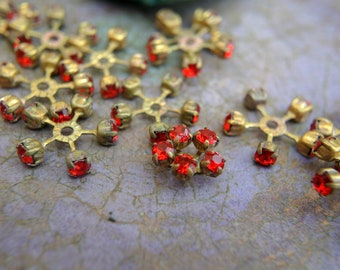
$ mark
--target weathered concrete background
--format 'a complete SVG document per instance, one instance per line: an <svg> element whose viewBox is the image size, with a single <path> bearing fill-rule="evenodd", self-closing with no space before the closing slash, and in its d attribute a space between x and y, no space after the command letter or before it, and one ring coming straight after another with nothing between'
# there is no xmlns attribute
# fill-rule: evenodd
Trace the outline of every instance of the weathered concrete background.
<svg viewBox="0 0 340 270"><path fill-rule="evenodd" d="M48 138L51 134L51 128L36 132L26 129L22 122L15 124L0 122L1 135L0 156L1 171L0 182L0 269L250 269L336 269L340 264L340 215L339 194L321 199L312 188L309 181L317 169L326 165L316 160L308 160L298 154L292 141L285 138L275 140L282 150L276 166L267 169L256 166L251 158L259 141L266 138L258 131L248 131L239 137L231 138L222 135L221 126L227 110L238 109L255 121L256 115L245 110L241 104L246 88L262 86L269 91L268 112L281 117L294 96L303 95L315 105L315 111L305 124L289 124L289 130L300 135L307 130L313 116L326 116L340 126L339 106L340 102L340 37L340 3L336 0L273 0L195 1L173 7L189 22L194 9L199 6L210 7L218 11L224 18L222 29L234 35L236 47L235 56L227 62L207 53L203 53L204 69L199 78L185 82L182 95L168 102L174 106L180 106L189 96L200 102L202 109L201 121L192 130L207 126L217 131L222 141L217 148L227 159L225 172L215 180L197 175L192 182L184 185L174 179L169 170L155 167L151 160L147 129L152 120L141 117L135 118L130 129L121 133L118 144L110 148L99 146L92 136L82 137L77 144L79 149L87 150L93 158L92 174L77 180L67 177L64 157L69 151L68 146L54 143L49 147L42 165L32 170L23 166L15 155L15 142L25 137ZM138 9L111 1L73 1L59 0L67 9L66 33L74 33L79 22L87 19L99 27L101 42L98 48L104 48L106 32L111 25L120 25L129 30L129 48L117 54L127 60L133 52L144 51L144 45L150 33L154 32L153 15L155 10ZM178 71L179 55L172 55L166 65L160 68L151 68L143 80L147 96L158 96L161 77L166 71ZM94 128L99 119L108 117L113 100L101 100L98 90L95 95L94 117L80 123L87 128ZM6 42L0 41L0 60L12 61L13 57ZM27 90L8 90L0 89L1 97L10 91L23 97ZM24 74L33 79L42 75L38 68L35 72L24 70ZM43 10L51 1L30 1ZM178 117L170 115L164 120L172 124L178 123ZM136 109L141 101L131 101ZM100 74L94 73L97 83ZM108 221L110 215L116 222ZM126 74L119 72L122 79Z"/></svg>

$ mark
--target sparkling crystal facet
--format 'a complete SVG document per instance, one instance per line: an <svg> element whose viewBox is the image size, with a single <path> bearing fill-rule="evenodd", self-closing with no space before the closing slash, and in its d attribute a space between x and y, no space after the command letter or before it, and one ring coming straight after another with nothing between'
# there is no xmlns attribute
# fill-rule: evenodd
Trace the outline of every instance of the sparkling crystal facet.
<svg viewBox="0 0 340 270"><path fill-rule="evenodd" d="M194 175L196 173L196 169L197 163L193 158L191 155L183 153L176 156L176 157L174 160L173 165L178 165L178 167L176 170L177 173L184 176L188 176L189 174L189 170L190 168Z"/></svg>
<svg viewBox="0 0 340 270"><path fill-rule="evenodd" d="M19 157L22 162L28 165L34 164L34 160L32 156L26 155L27 150L26 149L23 144L19 144L17 147L17 153Z"/></svg>
<svg viewBox="0 0 340 270"><path fill-rule="evenodd" d="M73 164L74 168L69 168L68 172L70 173L68 174L74 177L78 177L86 175L89 171L91 167L91 162L90 164L86 158L78 160L74 161L73 160Z"/></svg>
<svg viewBox="0 0 340 270"><path fill-rule="evenodd" d="M182 74L186 77L190 78L194 77L198 75L201 69L199 68L198 68L196 64L188 64L188 66L187 67L182 69Z"/></svg>
<svg viewBox="0 0 340 270"><path fill-rule="evenodd" d="M30 68L34 67L35 64L32 58L28 57L23 50L19 49L17 49L16 52L16 57L17 61L22 67L26 68Z"/></svg>
<svg viewBox="0 0 340 270"><path fill-rule="evenodd" d="M73 118L73 113L70 113L67 109L63 109L63 110L55 112L58 116L59 117L52 117L52 119L51 120L56 123L60 123L64 122L69 121Z"/></svg>
<svg viewBox="0 0 340 270"><path fill-rule="evenodd" d="M108 99L117 97L122 91L122 89L121 87L117 87L116 84L112 84L110 85L106 85L104 89L103 87L101 90L101 94L103 98Z"/></svg>
<svg viewBox="0 0 340 270"><path fill-rule="evenodd" d="M123 124L122 123L121 119L120 119L116 117L118 113L118 112L117 108L112 108L111 113L111 119L115 120L118 127L119 127Z"/></svg>
<svg viewBox="0 0 340 270"><path fill-rule="evenodd" d="M223 128L225 132L229 132L231 128L231 126L229 122L230 119L232 119L233 115L234 114L230 113L226 116L224 123Z"/></svg>
<svg viewBox="0 0 340 270"><path fill-rule="evenodd" d="M219 141L219 140L215 132L207 128L206 128L199 130L199 131L196 136L196 140L202 144L202 145L206 142L204 141L208 141L210 146L215 146Z"/></svg>
<svg viewBox="0 0 340 270"><path fill-rule="evenodd" d="M169 138L173 141L178 141L179 143L188 142L191 140L191 136L190 131L188 127L184 125L176 125L178 126L174 126L169 132Z"/></svg>
<svg viewBox="0 0 340 270"><path fill-rule="evenodd" d="M326 196L332 193L332 188L328 187L327 184L331 182L327 174L320 175L316 173L312 181L313 186L316 191L320 194L324 196Z"/></svg>
<svg viewBox="0 0 340 270"><path fill-rule="evenodd" d="M155 143L152 147L152 155L158 154L157 155L157 157L158 161L162 161L169 160L169 153L173 153L174 152L174 148L172 143L169 141L160 141L162 142Z"/></svg>
<svg viewBox="0 0 340 270"><path fill-rule="evenodd" d="M73 80L73 76L72 75L67 73L66 71L67 71L65 66L66 65L63 64L59 65L58 70L61 80L65 82L69 82Z"/></svg>
<svg viewBox="0 0 340 270"><path fill-rule="evenodd" d="M276 157L272 157L272 156L274 152L267 149L262 149L262 153L261 154L256 151L254 157L255 161L260 164L264 166L274 165L277 159Z"/></svg>
<svg viewBox="0 0 340 270"><path fill-rule="evenodd" d="M202 162L208 162L208 165L205 167L212 173L218 173L220 167L220 169L222 169L224 168L225 162L224 158L217 152L207 151L209 152L206 152L202 160Z"/></svg>
<svg viewBox="0 0 340 270"><path fill-rule="evenodd" d="M168 140L168 132L166 131L158 131L160 132L155 132L156 137L154 138L151 137L150 139L151 143L156 143Z"/></svg>

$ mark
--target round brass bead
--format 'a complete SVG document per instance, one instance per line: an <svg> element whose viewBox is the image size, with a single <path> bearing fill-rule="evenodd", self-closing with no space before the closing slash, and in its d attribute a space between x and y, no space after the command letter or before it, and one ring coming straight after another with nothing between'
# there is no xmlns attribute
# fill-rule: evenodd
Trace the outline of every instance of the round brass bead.
<svg viewBox="0 0 340 270"><path fill-rule="evenodd" d="M54 74L55 73L58 71L58 65L62 58L61 53L56 51L43 51L40 57L40 66L43 70L52 69Z"/></svg>
<svg viewBox="0 0 340 270"><path fill-rule="evenodd" d="M128 104L124 103L119 103L112 106L111 110L115 110L117 113L114 118L117 119L119 119L120 123L118 126L119 129L125 129L129 127L132 119L132 112L131 108Z"/></svg>
<svg viewBox="0 0 340 270"><path fill-rule="evenodd" d="M47 10L47 14L46 14L48 22L48 24L51 28L55 24L63 25L65 17L65 10L63 6L57 4Z"/></svg>
<svg viewBox="0 0 340 270"><path fill-rule="evenodd" d="M169 9L160 9L156 14L156 26L163 32L167 35L172 36L178 35L180 33L182 26L182 20L180 16L176 13L173 11Z"/></svg>
<svg viewBox="0 0 340 270"><path fill-rule="evenodd" d="M142 87L141 86L141 81L139 77L135 76L131 76L122 81L122 88L123 92L122 93L123 97L129 99L133 99L136 95L137 92L141 91Z"/></svg>
<svg viewBox="0 0 340 270"><path fill-rule="evenodd" d="M314 155L320 159L329 162L333 161L337 159L340 159L340 139L335 137L325 137L320 139L320 145L318 145L314 152Z"/></svg>
<svg viewBox="0 0 340 270"><path fill-rule="evenodd" d="M44 120L45 120L48 115L48 111L46 107L42 104L38 102L34 102L28 106L24 109L22 118L28 128L33 129L41 129L45 124Z"/></svg>
<svg viewBox="0 0 340 270"><path fill-rule="evenodd" d="M71 75L73 76L77 74L78 74L79 70L79 65L74 61L70 59L65 59L61 61L60 60L59 66L63 65L63 66L65 70L65 74Z"/></svg>
<svg viewBox="0 0 340 270"><path fill-rule="evenodd" d="M7 15L8 14L14 11L14 7L12 1L8 0L5 0L0 2L0 13L1 17L6 17Z"/></svg>
<svg viewBox="0 0 340 270"><path fill-rule="evenodd" d="M170 73L166 73L163 77L162 79L161 88L163 90L169 91L171 92L169 96L174 97L172 96L177 96L182 87L183 79L180 77Z"/></svg>
<svg viewBox="0 0 340 270"><path fill-rule="evenodd" d="M93 111L93 105L92 107L93 102L91 97L80 94L76 94L72 97L71 102L71 106L74 112L81 112L81 117L83 118L87 118L92 115Z"/></svg>
<svg viewBox="0 0 340 270"><path fill-rule="evenodd" d="M292 101L289 108L288 107L288 112L292 113L295 117L293 119L294 121L299 122L303 121L305 118L309 116L312 111L313 107L311 103L302 97L297 97L292 100Z"/></svg>
<svg viewBox="0 0 340 270"><path fill-rule="evenodd" d="M69 104L64 101L55 101L57 102L52 103L49 109L49 112L52 119L54 118L58 118L59 114L58 116L57 112L66 111L70 114L72 113L72 108Z"/></svg>
<svg viewBox="0 0 340 270"><path fill-rule="evenodd" d="M320 132L316 131L307 131L306 133L301 136L297 144L297 148L299 152L300 153L304 156L309 157L313 157L314 155L314 150L318 142L324 137Z"/></svg>
<svg viewBox="0 0 340 270"><path fill-rule="evenodd" d="M168 132L169 128L170 127L166 124L162 122L156 122L151 125L150 124L149 131L149 135L152 142L152 140L157 138L157 134L160 133Z"/></svg>
<svg viewBox="0 0 340 270"><path fill-rule="evenodd" d="M127 32L126 30L120 27L113 27L109 29L108 34L108 38L109 42L113 42L116 43L117 47L117 49L121 49L125 47L126 46Z"/></svg>
<svg viewBox="0 0 340 270"><path fill-rule="evenodd" d="M24 54L24 55L32 60L32 67L34 67L36 66L38 62L39 54L38 50L33 44L27 43L22 43L18 45L17 50L21 50Z"/></svg>
<svg viewBox="0 0 340 270"><path fill-rule="evenodd" d="M188 126L192 126L194 124L193 122L193 118L197 116L199 116L199 111L197 111L199 104L192 100L189 100L185 102L181 109L181 114L180 112L181 117L181 121L186 125Z"/></svg>
<svg viewBox="0 0 340 270"><path fill-rule="evenodd" d="M166 60L168 56L170 51L166 38L162 35L158 33L153 35L153 38L149 45L151 47L152 53L153 54L155 55L157 59L154 61L152 61L152 64L155 65L159 65L163 64Z"/></svg>
<svg viewBox="0 0 340 270"><path fill-rule="evenodd" d="M91 80L89 75L85 73L78 73L74 75L73 79L75 91L81 94L86 95L91 95L92 93L91 89L93 89L93 83Z"/></svg>
<svg viewBox="0 0 340 270"><path fill-rule="evenodd" d="M212 10L196 9L193 16L193 22L194 24L198 24L202 27L215 28L219 26L222 20L221 16L218 15L214 12Z"/></svg>
<svg viewBox="0 0 340 270"><path fill-rule="evenodd" d="M325 137L332 136L334 132L334 126L333 122L332 122L326 118L324 118L318 117L313 120L313 125L315 125L315 130L323 134Z"/></svg>
<svg viewBox="0 0 340 270"><path fill-rule="evenodd" d="M96 137L99 144L106 146L114 145L116 142L118 138L118 131L113 128L113 126L116 126L116 124L114 120L110 119L107 119L100 121L97 126L97 132Z"/></svg>
<svg viewBox="0 0 340 270"><path fill-rule="evenodd" d="M37 23L39 19L39 15L40 15L38 10L34 9L34 7L30 4L26 2L19 4L19 9L18 9L20 16L22 16L26 18L32 23Z"/></svg>
<svg viewBox="0 0 340 270"><path fill-rule="evenodd" d="M270 141L263 141L265 142L260 142L258 145L257 150L256 150L258 154L262 154L263 150L267 150L274 153L270 156L273 158L277 158L279 154L279 149L276 144Z"/></svg>
<svg viewBox="0 0 340 270"><path fill-rule="evenodd" d="M22 16L16 16L11 20L9 21L8 28L13 31L17 33L14 33L17 35L21 33L25 33L30 29L31 25L29 21L29 20Z"/></svg>
<svg viewBox="0 0 340 270"><path fill-rule="evenodd" d="M257 106L266 104L267 98L267 92L262 88L256 88L258 89L253 88L251 89L249 89L244 99L244 105L247 109L252 110L256 110Z"/></svg>
<svg viewBox="0 0 340 270"><path fill-rule="evenodd" d="M21 118L22 114L23 109L24 111L24 106L21 100L17 97L13 95L8 95L6 96L1 98L0 101L6 108L6 112L4 112L8 115L10 115L14 118L10 120L8 119L4 119L6 120L13 123L18 121Z"/></svg>
<svg viewBox="0 0 340 270"><path fill-rule="evenodd" d="M19 143L17 147L21 144L26 150L25 156L30 156L33 158L34 162L35 163L30 164L24 163L29 166L34 167L42 163L44 156L45 150L41 142L33 138L26 138Z"/></svg>
<svg viewBox="0 0 340 270"><path fill-rule="evenodd" d="M147 61L144 55L140 54L134 54L131 58L129 62L129 69L131 73L139 75L143 75L145 72L147 68Z"/></svg>
<svg viewBox="0 0 340 270"><path fill-rule="evenodd" d="M83 36L71 36L73 37L69 37L67 41L70 45L76 48L79 50L85 49L88 45L88 40Z"/></svg>
<svg viewBox="0 0 340 270"><path fill-rule="evenodd" d="M224 55L228 49L228 44L232 43L232 38L229 36L228 35L219 33L213 43L212 52L216 55L222 58L224 58Z"/></svg>
<svg viewBox="0 0 340 270"><path fill-rule="evenodd" d="M227 113L227 115L232 114L232 118L227 120L230 126L229 132L224 129L223 130L226 135L231 136L236 136L241 134L245 129L246 120L244 116L241 112L236 111L232 111L234 112Z"/></svg>
<svg viewBox="0 0 340 270"><path fill-rule="evenodd" d="M19 71L13 63L5 62L3 62L0 67L0 86L3 88L10 88L14 87L18 85L18 81L17 83L16 78L18 76L20 72Z"/></svg>
<svg viewBox="0 0 340 270"><path fill-rule="evenodd" d="M86 21L82 22L81 22L78 28L78 34L81 36L85 37L89 45L95 45L97 41L97 30L95 26L90 23Z"/></svg>
<svg viewBox="0 0 340 270"><path fill-rule="evenodd" d="M69 46L71 47L67 47L62 50L62 58L65 59L60 62L60 63L66 60L70 60L74 62L75 65L77 65L77 69L79 69L78 64L74 59L78 59L80 60L82 59L84 55L78 48L74 46Z"/></svg>

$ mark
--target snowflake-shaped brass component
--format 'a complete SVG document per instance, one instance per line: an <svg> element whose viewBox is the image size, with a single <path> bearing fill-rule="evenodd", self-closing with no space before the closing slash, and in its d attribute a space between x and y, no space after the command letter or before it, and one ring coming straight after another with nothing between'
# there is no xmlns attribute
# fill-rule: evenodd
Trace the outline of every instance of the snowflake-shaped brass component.
<svg viewBox="0 0 340 270"><path fill-rule="evenodd" d="M152 159L156 165L165 166L170 166L173 174L176 178L182 181L188 181L196 174L203 174L212 177L216 177L222 173L225 164L225 160L218 152L214 151L215 146L219 143L219 139L215 132L207 128L202 129L197 131L192 135L189 129L185 125L181 124L168 130L166 137L162 140L154 143L152 147ZM196 154L183 153L184 150L192 141L196 149Z"/></svg>
<svg viewBox="0 0 340 270"><path fill-rule="evenodd" d="M40 64L45 74L45 76L31 81L24 77L16 67L11 63L3 63L0 67L0 86L3 88L11 88L23 85L30 89L30 93L21 99L13 95L8 95L0 99L0 112L4 120L11 122L17 122L20 118L26 102L34 98L48 99L52 105L56 102L55 95L60 89L71 89L78 93L88 94L92 94L93 88L92 78L88 75L83 73L78 73L72 82L64 83L59 83L52 78L52 74L56 72L61 57L61 53L46 51L40 56ZM59 113L59 117L71 117L70 112L63 110Z"/></svg>
<svg viewBox="0 0 340 270"><path fill-rule="evenodd" d="M334 124L328 119L319 117L313 120L310 130L301 137L298 143L298 148L299 152L308 157L316 157L321 160L328 162L335 162L334 168L331 167L319 169L312 180L313 186L318 193L324 196L331 194L336 189L340 189L340 130L334 126Z"/></svg>
<svg viewBox="0 0 340 270"><path fill-rule="evenodd" d="M160 96L153 98L149 98L145 97L142 91L141 81L138 77L134 76L129 77L122 82L123 93L122 93L123 97L130 99L137 97L141 98L143 102L142 108L134 110L126 103L120 103L112 105L111 114L111 118L115 120L120 129L125 129L129 126L133 117L140 114L148 115L154 119L155 123L150 126L149 131L152 143L163 139L169 128L169 126L161 121L162 116L169 112L180 114L183 123L190 126L196 123L199 119L200 107L196 102L189 100L185 102L181 109L169 108L166 102L166 98L176 96L180 90L182 82L181 78L168 73L163 76L161 87L162 94Z"/></svg>
<svg viewBox="0 0 340 270"><path fill-rule="evenodd" d="M47 23L51 30L43 31L43 32L32 29L32 22L36 17L30 18L34 15L27 16L35 11L29 5L24 4L25 9L21 8L22 12L17 12L14 7L12 13L7 11L7 14L15 13L10 20L3 20L0 29L0 33L9 39L13 44L15 51L17 61L22 67L27 68L35 67L37 64L41 53L47 50L60 52L63 59L72 59L81 63L83 55L82 52L78 50L78 47L91 45L97 42L97 29L88 22L84 22L79 25L77 35L69 36L60 30L63 25L65 16L65 9L59 5L54 5L47 10ZM39 39L39 45L35 46L33 43L35 39ZM4 6L2 13L6 13L6 9ZM8 17L12 16L6 15Z"/></svg>
<svg viewBox="0 0 340 270"><path fill-rule="evenodd" d="M221 22L222 18L210 10L198 9L194 12L191 29L182 29L182 18L174 11L167 9L162 9L156 13L156 25L166 36L159 33L152 35L149 39L147 45L147 49L150 61L155 65L159 65L165 62L169 54L177 50L183 51L182 58L182 72L185 77L196 77L202 68L202 60L200 54L200 50L207 49L218 56L226 59L231 57L233 53L234 47L232 40L230 36L219 31L218 28Z"/></svg>
<svg viewBox="0 0 340 270"><path fill-rule="evenodd" d="M254 156L256 162L262 165L267 166L275 164L278 156L278 147L273 143L273 139L281 136L285 136L293 140L298 143L300 139L300 136L290 133L287 129L286 123L291 120L298 122L303 121L311 112L313 107L310 102L301 97L297 97L293 99L285 115L281 118L271 116L266 113L265 106L267 99L267 93L262 89L250 89L245 97L244 102L245 107L250 110L258 110L262 115L262 117L258 123L247 122L243 114L237 111L233 111L228 113L225 119L223 127L224 133L231 136L241 134L245 129L252 128L259 128L263 133L267 135L267 140L259 144Z"/></svg>
<svg viewBox="0 0 340 270"><path fill-rule="evenodd" d="M96 136L98 142L103 145L113 145L118 138L118 128L113 120L103 120L98 123L96 130L84 130L77 122L78 118L88 118L92 113L92 98L88 96L80 94L75 94L71 101L71 105L74 115L71 120L58 123L54 122L48 117L48 113L55 114L51 106L50 112L40 102L35 102L25 109L23 113L27 127L33 129L37 129L41 128L47 124L53 127L53 136L45 141L41 142L33 138L27 138L18 143L17 148L17 153L21 161L27 165L33 167L39 165L43 160L46 147L51 143L56 141L68 144L72 152L66 157L66 161L69 175L75 177L82 176L89 172L91 165L90 157L83 151L77 150L75 144L79 137L87 134ZM68 106L65 102L57 102L58 106L63 107Z"/></svg>
<svg viewBox="0 0 340 270"><path fill-rule="evenodd" d="M95 50L86 44L77 47L80 51L89 55L89 61L80 65L80 70L84 70L88 68L91 68L99 70L104 74L100 81L101 94L103 98L115 98L121 91L120 83L117 77L111 74L110 70L117 65L125 66L129 71L131 73L139 75L143 75L147 70L147 59L141 54L134 54L129 61L117 58L114 53L115 51L123 49L126 45L127 32L123 28L117 27L111 27L107 34L108 42L106 50ZM68 63L62 62L61 65L65 65L62 68L64 74L69 75L73 75L68 66Z"/></svg>

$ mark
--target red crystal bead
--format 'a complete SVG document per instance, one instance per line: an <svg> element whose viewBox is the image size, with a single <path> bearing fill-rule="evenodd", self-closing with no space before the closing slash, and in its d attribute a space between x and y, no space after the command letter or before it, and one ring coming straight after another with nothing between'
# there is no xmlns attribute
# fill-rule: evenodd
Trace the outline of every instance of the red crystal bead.
<svg viewBox="0 0 340 270"><path fill-rule="evenodd" d="M116 84L109 84L111 85L106 85L105 88L101 88L101 94L103 98L108 99L117 97L122 91L122 88L117 86Z"/></svg>
<svg viewBox="0 0 340 270"><path fill-rule="evenodd" d="M23 107L19 110L17 112L13 112L9 113L7 112L8 108L7 104L3 101L0 101L0 111L2 118L6 121L10 122L14 122L18 120L20 118Z"/></svg>
<svg viewBox="0 0 340 270"><path fill-rule="evenodd" d="M52 117L52 121L56 123L60 123L64 122L69 121L72 119L74 114L69 112L66 108L64 109L63 109L59 111L55 112L58 116L56 117Z"/></svg>
<svg viewBox="0 0 340 270"><path fill-rule="evenodd" d="M83 60L83 55L81 53L77 52L74 53L69 55L68 58L74 61L79 64L82 64Z"/></svg>
<svg viewBox="0 0 340 270"><path fill-rule="evenodd" d="M315 120L311 123L310 130L316 130L317 121Z"/></svg>
<svg viewBox="0 0 340 270"><path fill-rule="evenodd" d="M331 182L331 181L327 174L318 175L320 174L315 174L315 175L312 181L311 181L315 190L320 194L324 196L326 196L332 193L332 188L328 187L327 184Z"/></svg>
<svg viewBox="0 0 340 270"><path fill-rule="evenodd" d="M217 152L207 151L209 152L206 152L201 162L201 164L206 164L204 163L208 164L203 168L209 171L209 175L213 176L217 176L219 174L219 170L223 170L225 163L225 159Z"/></svg>
<svg viewBox="0 0 340 270"><path fill-rule="evenodd" d="M175 150L173 145L171 141L160 141L162 142L155 143L152 147L152 156L157 155L157 159L160 163L160 161L164 161L171 160L171 154L174 155Z"/></svg>
<svg viewBox="0 0 340 270"><path fill-rule="evenodd" d="M173 141L175 141L179 143L189 142L191 139L191 133L188 127L182 124L180 125L174 126L169 132L169 138Z"/></svg>
<svg viewBox="0 0 340 270"><path fill-rule="evenodd" d="M32 44L32 42L31 38L29 38L24 35L21 35L17 37L16 38L13 44L13 48L16 49L17 49L18 46L22 43L27 43Z"/></svg>
<svg viewBox="0 0 340 270"><path fill-rule="evenodd" d="M78 177L86 175L89 171L91 167L91 162L90 164L85 156L83 159L77 160L72 162L74 167L75 168L69 168L68 173L69 171L69 175L74 177Z"/></svg>
<svg viewBox="0 0 340 270"><path fill-rule="evenodd" d="M255 161L260 164L264 166L269 166L275 164L277 157L272 157L272 156L274 152L267 149L262 149L262 153L261 154L256 151L254 157Z"/></svg>
<svg viewBox="0 0 340 270"><path fill-rule="evenodd" d="M197 123L198 119L199 120L200 107L197 103L196 107L196 111L198 114L193 116L191 123L193 124Z"/></svg>
<svg viewBox="0 0 340 270"><path fill-rule="evenodd" d="M22 162L25 164L30 165L34 164L34 160L32 156L28 155L26 155L27 150L22 143L17 146L17 154Z"/></svg>
<svg viewBox="0 0 340 270"><path fill-rule="evenodd" d="M195 136L195 140L199 142L200 144L204 145L206 141L208 141L210 146L216 146L219 141L219 140L215 132L207 128L205 128L198 131Z"/></svg>
<svg viewBox="0 0 340 270"><path fill-rule="evenodd" d="M231 128L231 123L230 125L229 120L231 120L233 116L232 112L231 114L230 112L226 117L224 123L223 128L225 132L229 132Z"/></svg>
<svg viewBox="0 0 340 270"><path fill-rule="evenodd" d="M155 132L153 133L157 136L154 138L150 137L151 144L152 143L156 143L168 140L168 132L166 131L158 131L160 132Z"/></svg>
<svg viewBox="0 0 340 270"><path fill-rule="evenodd" d="M234 44L231 42L229 42L226 47L227 47L227 49L224 54L224 58L227 59L232 57L234 49Z"/></svg>
<svg viewBox="0 0 340 270"><path fill-rule="evenodd" d="M115 120L116 122L116 124L119 128L122 124L122 123L121 119L117 117L118 112L117 108L113 107L115 108L112 108L111 113L111 119Z"/></svg>
<svg viewBox="0 0 340 270"><path fill-rule="evenodd" d="M112 121L111 128L112 131L117 132L118 132L118 127L116 122L114 121ZM118 139L118 134L112 137L112 142L116 142Z"/></svg>
<svg viewBox="0 0 340 270"><path fill-rule="evenodd" d="M150 36L150 38L148 39L146 47L150 61L152 62L156 62L158 59L157 55L153 53L153 48L152 43L155 38L154 36Z"/></svg>
<svg viewBox="0 0 340 270"><path fill-rule="evenodd" d="M58 66L58 72L62 81L67 82L69 82L73 80L73 79L72 75L67 73L66 70L67 72L65 65L66 64L62 64Z"/></svg>
<svg viewBox="0 0 340 270"><path fill-rule="evenodd" d="M148 62L145 58L144 62L145 68L140 70L140 71L139 75L143 76L147 71Z"/></svg>
<svg viewBox="0 0 340 270"><path fill-rule="evenodd" d="M182 73L185 77L189 78L196 77L199 73L201 69L196 66L198 65L194 64L188 64L188 66L182 69Z"/></svg>
<svg viewBox="0 0 340 270"><path fill-rule="evenodd" d="M35 64L32 58L28 57L23 50L19 49L17 49L15 53L16 53L16 57L18 64L25 68L30 68L34 67Z"/></svg>
<svg viewBox="0 0 340 270"><path fill-rule="evenodd" d="M174 160L173 165L177 167L175 170L176 174L185 178L189 176L190 176L190 169L194 175L196 172L197 162L191 155L183 153L176 156L176 157Z"/></svg>

